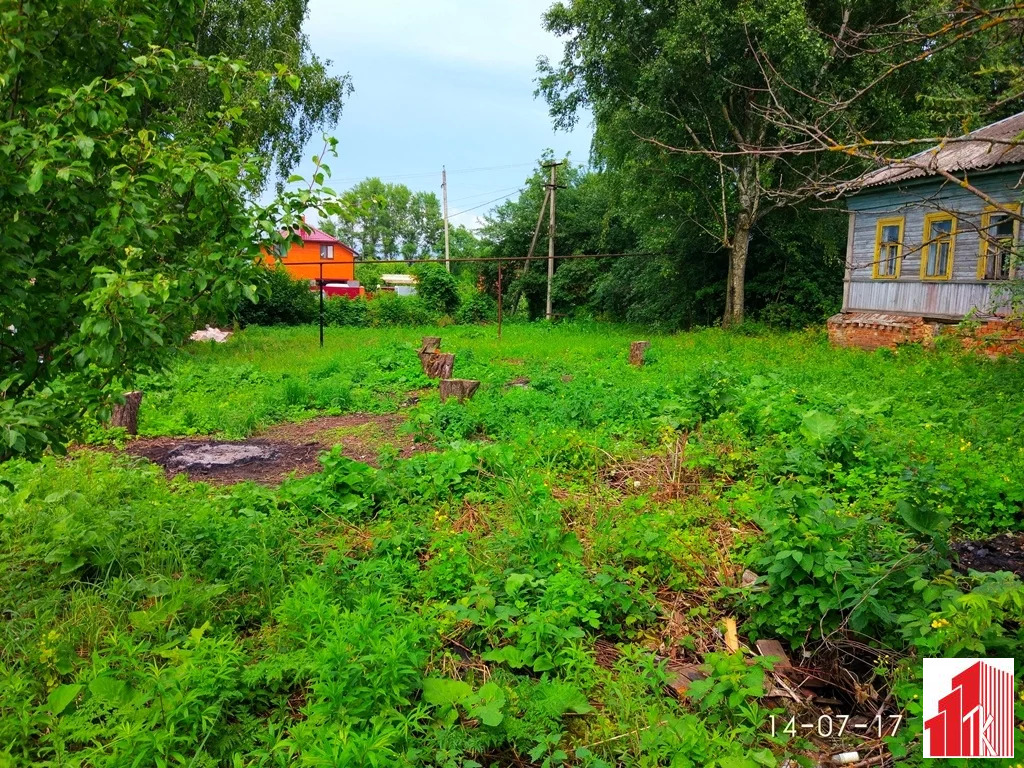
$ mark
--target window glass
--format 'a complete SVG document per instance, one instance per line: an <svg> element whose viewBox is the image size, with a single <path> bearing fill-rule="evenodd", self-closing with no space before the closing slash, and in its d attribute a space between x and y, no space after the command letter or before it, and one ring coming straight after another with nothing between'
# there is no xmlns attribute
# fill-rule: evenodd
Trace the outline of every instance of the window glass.
<svg viewBox="0 0 1024 768"><path fill-rule="evenodd" d="M1010 278L1014 241L1015 221L1013 217L1005 213L994 212L988 215L987 223L982 234L982 265L979 271L982 278L1002 280Z"/></svg>
<svg viewBox="0 0 1024 768"><path fill-rule="evenodd" d="M882 247L880 255L881 261L879 268L880 274L889 275L895 275L896 271L896 264L898 256L900 236L900 227L896 225L883 226L882 241Z"/></svg>
<svg viewBox="0 0 1024 768"><path fill-rule="evenodd" d="M927 236L927 251L924 276L929 277L948 277L951 269L953 238L952 239L953 221L951 217L929 220Z"/></svg>
<svg viewBox="0 0 1024 768"><path fill-rule="evenodd" d="M877 232L876 259L873 270L874 278L894 278L898 276L899 268L899 260L901 256L903 220L900 218L880 221Z"/></svg>

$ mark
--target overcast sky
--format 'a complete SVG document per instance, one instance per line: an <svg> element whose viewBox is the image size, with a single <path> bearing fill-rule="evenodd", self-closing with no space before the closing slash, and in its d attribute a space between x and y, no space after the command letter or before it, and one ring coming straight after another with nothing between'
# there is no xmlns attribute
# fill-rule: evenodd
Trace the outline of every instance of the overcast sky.
<svg viewBox="0 0 1024 768"><path fill-rule="evenodd" d="M537 56L559 57L560 42L541 28L541 16L552 0L379 0L369 3L312 0L306 27L314 52L332 61L332 71L350 73L355 90L345 106L342 118L331 133L339 139L339 156L331 164L333 175L330 186L339 191L370 175L405 184L413 189L440 192L441 166L447 166L449 209L454 221L471 227L480 215L501 202L486 203L520 188L540 154L548 147L560 156L567 152L580 163L587 160L592 126L587 119L572 133L554 131L544 100L534 98ZM307 148L307 157L320 151L323 140L317 139Z"/></svg>

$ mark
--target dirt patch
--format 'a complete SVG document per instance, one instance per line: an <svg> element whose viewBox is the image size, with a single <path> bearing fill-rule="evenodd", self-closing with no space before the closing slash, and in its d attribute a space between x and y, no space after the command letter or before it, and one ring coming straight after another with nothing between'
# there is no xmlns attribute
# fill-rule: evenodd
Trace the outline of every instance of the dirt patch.
<svg viewBox="0 0 1024 768"><path fill-rule="evenodd" d="M973 570L985 572L1009 571L1024 578L1024 533L1007 533L990 539L978 541L961 541L953 544L952 548L959 558L959 568L963 571Z"/></svg>
<svg viewBox="0 0 1024 768"><path fill-rule="evenodd" d="M382 448L391 447L399 458L408 458L417 453L429 449L428 445L416 442L411 435L401 434L399 429L406 419L401 414L350 414L342 416L318 418L303 422L278 424L266 430L259 436L270 440L294 443L314 442L326 450L338 444L346 457L376 466Z"/></svg>
<svg viewBox="0 0 1024 768"><path fill-rule="evenodd" d="M143 438L131 442L125 449L127 453L147 459L165 468L168 475L186 474L191 480L227 484L248 481L271 485L278 484L293 472L299 475L311 474L319 469L317 458L323 447L315 443L301 445L257 439L242 441L224 441L196 438Z"/></svg>
<svg viewBox="0 0 1024 768"><path fill-rule="evenodd" d="M398 433L404 417L397 414L350 414L336 417L323 417L303 422L274 425L255 438L237 441L227 441L204 438L143 438L132 441L125 449L127 453L147 459L165 468L168 475L186 474L192 480L223 484L231 484L248 480L267 485L277 485L292 474L303 476L320 470L319 454L339 444L345 457L375 466L381 449L390 446L398 458L407 458L430 447L416 442L411 436Z"/></svg>

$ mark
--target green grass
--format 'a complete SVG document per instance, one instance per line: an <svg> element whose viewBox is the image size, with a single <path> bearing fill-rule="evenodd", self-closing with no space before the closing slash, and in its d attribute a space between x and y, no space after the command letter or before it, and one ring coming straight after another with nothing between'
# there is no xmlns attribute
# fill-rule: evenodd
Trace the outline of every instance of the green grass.
<svg viewBox="0 0 1024 768"><path fill-rule="evenodd" d="M270 424L329 413L402 411L408 429L437 450L373 469L331 453L322 473L272 488L213 488L176 479L115 454L86 451L34 465L8 463L0 495L0 765L497 765L520 764L774 766L811 745L771 734L763 668L724 653L716 629L725 615L737 617L744 638L777 637L825 662L836 648L856 653L853 674L883 693L858 711L903 712L911 722L890 746L918 754L920 659L936 655L1013 655L1021 662L1024 587L1010 575L951 572L949 539L1021 528L1024 458L1018 434L1024 415L1024 370L1019 363L913 348L877 353L831 349L820 333L750 336L715 331L651 337L650 364L636 370L625 363L633 329L595 325L508 325L500 342L490 328L330 329L322 351L314 328L248 329L224 345L190 345L167 373L147 379L139 429L146 435L215 434L240 438ZM456 376L482 380L479 394L466 404L440 404L432 388L407 408L409 393L428 387L414 352L426 334L442 335L444 349L456 353ZM709 664L714 673L685 704L667 696L655 651ZM620 656L609 667L597 664L596 642L615 643ZM761 575L754 590L737 586L744 568Z"/></svg>

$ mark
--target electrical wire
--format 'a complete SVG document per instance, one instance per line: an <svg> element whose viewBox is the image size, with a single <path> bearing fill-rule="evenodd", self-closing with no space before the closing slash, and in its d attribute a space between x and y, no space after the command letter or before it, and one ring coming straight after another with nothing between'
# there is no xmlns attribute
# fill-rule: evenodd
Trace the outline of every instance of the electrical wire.
<svg viewBox="0 0 1024 768"><path fill-rule="evenodd" d="M449 203L459 202L463 202L495 194L519 190L522 187L503 187L505 188L495 189L470 195L463 196L449 200Z"/></svg>
<svg viewBox="0 0 1024 768"><path fill-rule="evenodd" d="M519 193L524 192L526 188L523 187L505 195L456 212L449 214L449 219L454 217L477 209L505 199Z"/></svg>

